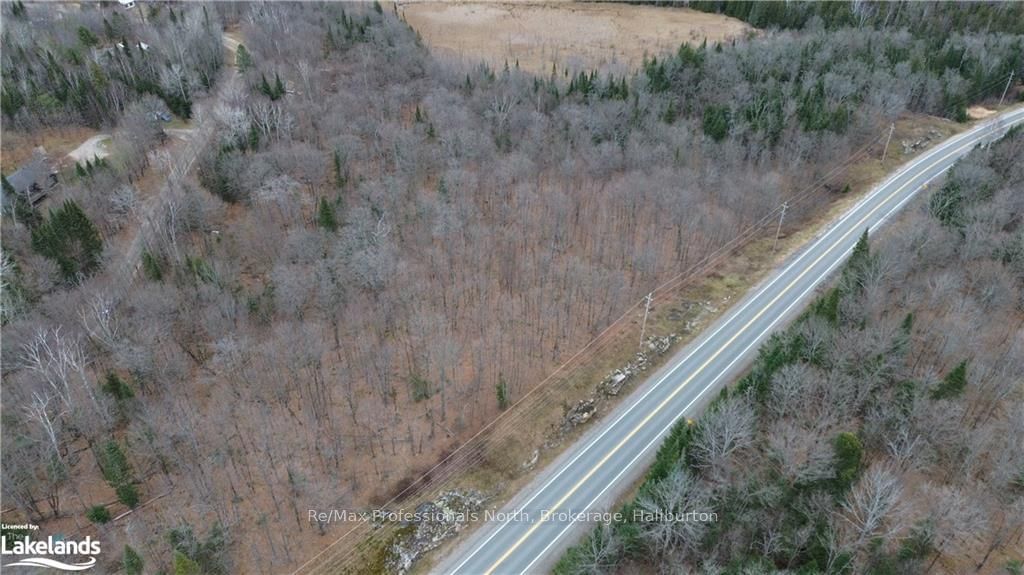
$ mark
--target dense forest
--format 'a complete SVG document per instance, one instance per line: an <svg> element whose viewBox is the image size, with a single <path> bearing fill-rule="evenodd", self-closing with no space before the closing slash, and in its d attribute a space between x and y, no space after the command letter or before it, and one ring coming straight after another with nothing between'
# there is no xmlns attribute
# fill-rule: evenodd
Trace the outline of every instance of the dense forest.
<svg viewBox="0 0 1024 575"><path fill-rule="evenodd" d="M309 506L357 508L385 499L397 485L475 432L654 286L712 252L861 146L876 140L903 113L935 114L964 121L967 104L1001 94L1010 70L1022 71L1023 36L977 27L931 33L911 21L770 32L719 45L682 45L676 53L652 56L635 75L612 77L556 67L545 77L435 60L408 26L387 9L374 4L242 3L147 8L145 24L123 21L96 7L54 22L42 36L27 33L34 5L4 4L4 115L22 130L63 122L117 125L113 158L79 169L42 211L24 205L4 219L3 498L30 519L105 524L105 513L163 498L125 521L126 560L218 573L284 570L323 546L322 529L304 518ZM151 218L137 277L123 278L111 269L120 231L135 224L135 185L153 169L147 153L160 138L150 110L163 104L185 117L192 98L223 80L220 29L226 24L243 39L233 59L242 81L207 109L216 134L197 164L197 178ZM824 202L792 209L794 224L821 210ZM983 357L969 363L968 377L981 373Z"/></svg>
<svg viewBox="0 0 1024 575"><path fill-rule="evenodd" d="M132 13L100 10L70 11L60 14L19 0L5 9L2 42L2 109L6 129L30 130L45 126L81 124L96 128L115 124L128 104L146 95L159 96L174 113L184 118L190 117L192 101L196 93L208 90L217 77L222 60L219 24L206 9L195 11L183 8L163 10L136 11Z"/></svg>
<svg viewBox="0 0 1024 575"><path fill-rule="evenodd" d="M831 30L849 27L907 28L916 33L939 40L945 32L952 30L964 32L987 32L1017 34L1024 34L1024 7L1015 2L991 2L955 3L928 1L862 2L760 2L745 0L695 0L671 4L707 12L720 13L742 20L760 28L775 29L788 29L823 28Z"/></svg>
<svg viewBox="0 0 1024 575"><path fill-rule="evenodd" d="M6 129L32 130L44 126L83 124L95 128L115 124L128 104L146 95L159 96L174 113L184 118L190 117L193 95L208 90L217 77L222 61L219 22L207 11L171 7L167 10L152 9L129 12L93 10L53 13L61 8L46 9L19 1L5 6L2 40L2 109Z"/></svg>
<svg viewBox="0 0 1024 575"><path fill-rule="evenodd" d="M1020 192L1024 187L1024 130L1017 128L995 145L975 151L956 165L941 188L925 201L918 201L881 240L869 246L866 232L834 285L792 326L763 345L755 364L733 389L727 389L693 425L680 424L663 445L641 488L622 514L629 520L643 513L717 512L718 522L631 521L599 528L561 560L556 573L662 572L665 565L683 565L703 573L743 573L782 570L811 573L956 573L1021 569L1024 544L1024 397L1019 374L1024 373L1024 208Z"/></svg>

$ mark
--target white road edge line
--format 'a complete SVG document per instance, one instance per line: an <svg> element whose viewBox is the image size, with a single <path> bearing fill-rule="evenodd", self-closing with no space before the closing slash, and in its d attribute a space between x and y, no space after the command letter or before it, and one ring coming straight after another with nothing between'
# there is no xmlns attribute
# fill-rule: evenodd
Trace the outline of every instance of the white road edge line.
<svg viewBox="0 0 1024 575"><path fill-rule="evenodd" d="M660 431L654 439L646 444L640 451L612 480L605 488L586 505L585 509L590 509L621 476L628 470L655 444L663 440L665 435L691 407L727 373L732 369L734 365L748 353L753 346L761 344L760 340L791 312L792 308L803 302L809 293L818 288L823 281L829 277L837 266L844 262L855 246L847 249L821 274L764 330L735 358L692 400ZM874 228L869 228L869 235L888 219L894 213L899 210L920 191L920 187L926 185L952 168L952 164L920 184L915 191L899 202L891 210L881 217ZM533 560L524 568L523 572L529 572L530 568L547 553L575 522L574 518L570 521Z"/></svg>
<svg viewBox="0 0 1024 575"><path fill-rule="evenodd" d="M947 140L899 169L896 173L885 180L866 196L860 200L843 216L822 233L812 245L803 249L797 257L734 312L730 312L728 318L709 336L705 338L682 360L675 365L649 389L594 438L528 499L517 510L522 511L564 473L566 469L584 455L627 415L652 393L678 369L735 320L736 316L740 314L800 262L822 242L826 239L848 219L852 217L868 203L912 167L924 162L941 151L954 146L964 139L990 127L997 121L992 120ZM496 529L456 566L450 573L456 573L509 524L503 523ZM931 178L921 184L929 183ZM1007 116L1012 116L1016 113L1012 112ZM1016 121L1010 121L1011 127Z"/></svg>

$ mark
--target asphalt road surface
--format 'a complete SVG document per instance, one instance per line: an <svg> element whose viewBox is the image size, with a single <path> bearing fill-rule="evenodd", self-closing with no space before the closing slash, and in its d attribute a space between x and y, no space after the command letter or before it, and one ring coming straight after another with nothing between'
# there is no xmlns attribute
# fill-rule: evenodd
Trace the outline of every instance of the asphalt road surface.
<svg viewBox="0 0 1024 575"><path fill-rule="evenodd" d="M832 224L697 339L678 354L667 366L652 376L634 394L554 462L499 512L519 520L488 521L435 568L435 572L479 575L547 572L565 549L595 524L585 515L578 521L574 515L606 511L642 475L665 435L682 416L692 416L755 357L758 346L802 309L816 290L845 259L865 229L874 230L913 197L927 183L941 175L976 145L995 139L1013 125L1024 122L1024 108L1006 112L944 142L907 164Z"/></svg>

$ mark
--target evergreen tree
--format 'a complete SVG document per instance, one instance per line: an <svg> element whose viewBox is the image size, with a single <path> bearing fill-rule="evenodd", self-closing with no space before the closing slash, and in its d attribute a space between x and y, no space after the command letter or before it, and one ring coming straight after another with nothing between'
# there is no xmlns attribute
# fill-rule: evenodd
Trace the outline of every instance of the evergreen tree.
<svg viewBox="0 0 1024 575"><path fill-rule="evenodd" d="M104 382L101 386L102 391L111 397L116 401L116 409L118 415L123 422L127 420L129 404L127 402L135 396L134 392L129 384L121 378L115 373L109 372L106 377ZM121 501L126 503L137 500L137 494L135 495L125 495L129 499ZM134 487L130 486L130 490L134 491Z"/></svg>
<svg viewBox="0 0 1024 575"><path fill-rule="evenodd" d="M426 378L414 373L409 376L410 393L411 397L414 402L419 402L430 398L433 394L431 383Z"/></svg>
<svg viewBox="0 0 1024 575"><path fill-rule="evenodd" d="M259 148L260 140L260 133L258 128L255 123L251 123L248 134L248 140L247 144L249 149L254 151Z"/></svg>
<svg viewBox="0 0 1024 575"><path fill-rule="evenodd" d="M104 383L102 387L103 391L118 401L123 401L134 397L134 393L129 385L114 372L107 373L107 375Z"/></svg>
<svg viewBox="0 0 1024 575"><path fill-rule="evenodd" d="M25 104L25 97L19 89L9 83L0 86L0 109L4 115L12 119Z"/></svg>
<svg viewBox="0 0 1024 575"><path fill-rule="evenodd" d="M325 59L329 55L331 51L337 47L337 42L334 35L332 27L328 23L327 27L327 31L324 38L323 45L323 50Z"/></svg>
<svg viewBox="0 0 1024 575"><path fill-rule="evenodd" d="M115 490L118 499L124 504L133 508L138 504L139 498L138 493L133 484L134 480L132 468L126 456L119 443L115 440L108 440L95 455L104 478Z"/></svg>
<svg viewBox="0 0 1024 575"><path fill-rule="evenodd" d="M104 524L109 522L111 518L109 510L103 505L97 505L87 509L86 516L92 523L99 524Z"/></svg>
<svg viewBox="0 0 1024 575"><path fill-rule="evenodd" d="M967 384L967 372L968 360L963 360L955 367L931 393L932 399L950 399L959 396L965 391Z"/></svg>
<svg viewBox="0 0 1024 575"><path fill-rule="evenodd" d="M202 571L199 565L180 551L174 551L174 575L203 575Z"/></svg>
<svg viewBox="0 0 1024 575"><path fill-rule="evenodd" d="M206 575L225 575L229 572L224 561L227 542L227 533L221 524L217 523L212 527L204 542L196 537L191 526L186 524L172 529L167 534L168 539L176 554L180 553L196 565L200 572Z"/></svg>
<svg viewBox="0 0 1024 575"><path fill-rule="evenodd" d="M275 73L275 78L274 93L275 95L272 99L276 100L283 96L286 92L285 87L278 73Z"/></svg>
<svg viewBox="0 0 1024 575"><path fill-rule="evenodd" d="M334 183L337 188L343 188L347 182L347 178L345 174L344 163L340 151L335 150L333 154L333 167Z"/></svg>
<svg viewBox="0 0 1024 575"><path fill-rule="evenodd" d="M963 228L966 224L966 199L962 189L960 180L953 175L929 200L929 208L931 215L940 221L944 225L956 228Z"/></svg>
<svg viewBox="0 0 1024 575"><path fill-rule="evenodd" d="M119 501L130 508L135 508L139 502L139 496L137 488L132 483L124 483L116 487L115 493Z"/></svg>
<svg viewBox="0 0 1024 575"><path fill-rule="evenodd" d="M841 284L844 290L858 292L863 286L865 274L872 262L869 240L869 230L865 229L855 245L843 269Z"/></svg>
<svg viewBox="0 0 1024 575"><path fill-rule="evenodd" d="M704 133L716 141L721 141L728 135L730 128L730 112L728 107L711 105L707 107L704 112L703 119L703 129Z"/></svg>
<svg viewBox="0 0 1024 575"><path fill-rule="evenodd" d="M110 484L119 484L130 479L131 469L126 457L118 442L114 440L108 440L102 447L97 459L104 477Z"/></svg>
<svg viewBox="0 0 1024 575"><path fill-rule="evenodd" d="M663 121L667 124L673 124L676 120L678 115L677 113L675 101L673 98L669 103L662 117Z"/></svg>
<svg viewBox="0 0 1024 575"><path fill-rule="evenodd" d="M186 268L192 275L196 279L205 283L215 283L217 280L216 274L210 264L200 257L192 257L186 256Z"/></svg>
<svg viewBox="0 0 1024 575"><path fill-rule="evenodd" d="M647 77L649 90L653 93L658 93L666 91L670 87L670 83L664 62L658 62L657 58L653 58L644 64L644 71Z"/></svg>
<svg viewBox="0 0 1024 575"><path fill-rule="evenodd" d="M835 484L838 492L843 492L853 484L860 470L863 454L863 447L860 440L854 433L842 432L835 439L833 443L834 452Z"/></svg>
<svg viewBox="0 0 1024 575"><path fill-rule="evenodd" d="M98 44L99 40L91 31L83 26L80 26L77 31L78 38L82 45L88 48L94 47Z"/></svg>
<svg viewBox="0 0 1024 575"><path fill-rule="evenodd" d="M147 278L153 281L162 281L163 275L162 265L159 259L146 249L142 255L142 268L144 273Z"/></svg>
<svg viewBox="0 0 1024 575"><path fill-rule="evenodd" d="M914 323L914 316L913 312L908 312L901 324L901 330L907 335L911 335Z"/></svg>
<svg viewBox="0 0 1024 575"><path fill-rule="evenodd" d="M244 73L253 66L252 56L243 44L239 44L236 53L236 65L239 72Z"/></svg>
<svg viewBox="0 0 1024 575"><path fill-rule="evenodd" d="M32 232L32 247L40 254L54 261L58 266L65 281L72 282L76 281L80 275L89 275L100 266L103 247L103 242L96 228L77 204L69 198L60 208L51 211L47 220L36 227Z"/></svg>
<svg viewBox="0 0 1024 575"><path fill-rule="evenodd" d="M144 562L140 555L131 547L129 545L125 545L122 562L126 575L142 575L144 568Z"/></svg>
<svg viewBox="0 0 1024 575"><path fill-rule="evenodd" d="M841 298L841 291L837 286L828 291L825 295L816 300L812 305L811 312L826 320L831 326L838 326L839 320L839 305Z"/></svg>
<svg viewBox="0 0 1024 575"><path fill-rule="evenodd" d="M850 265L861 265L867 261L870 256L869 230L865 229L861 235L851 254L849 261Z"/></svg>
<svg viewBox="0 0 1024 575"><path fill-rule="evenodd" d="M261 73L261 81L259 87L259 91L265 95L269 98L273 100L275 99L273 90L269 84L265 75Z"/></svg>
<svg viewBox="0 0 1024 575"><path fill-rule="evenodd" d="M499 373L498 382L496 386L496 391L497 401L499 409L503 411L509 407L511 403L509 396L508 384L503 375Z"/></svg>
<svg viewBox="0 0 1024 575"><path fill-rule="evenodd" d="M319 202L317 219L319 227L331 232L337 231L338 225L334 204L325 198L321 198Z"/></svg>
<svg viewBox="0 0 1024 575"><path fill-rule="evenodd" d="M186 90L184 94L178 91L169 91L163 93L163 98L172 112L177 115L186 120L191 118L192 106L191 92L188 88L188 83L186 80L185 85Z"/></svg>

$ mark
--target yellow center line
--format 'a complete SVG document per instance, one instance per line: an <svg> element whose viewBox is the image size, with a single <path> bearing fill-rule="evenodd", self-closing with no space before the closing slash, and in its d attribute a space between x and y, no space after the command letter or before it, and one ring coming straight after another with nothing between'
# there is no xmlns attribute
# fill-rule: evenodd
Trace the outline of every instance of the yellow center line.
<svg viewBox="0 0 1024 575"><path fill-rule="evenodd" d="M550 511L545 511L538 522L533 524L526 532L485 571L484 575L489 575L519 547L547 520L549 513L558 509L595 473L679 393L726 349L779 300L786 294L808 273L851 234L860 229L863 224L877 211L917 179L912 177L911 180L902 185L880 202L809 265L767 304L763 307L724 344L720 347L666 398L623 438L560 499L553 505ZM978 142L972 141L955 148L922 170L924 172L966 148L974 146Z"/></svg>

